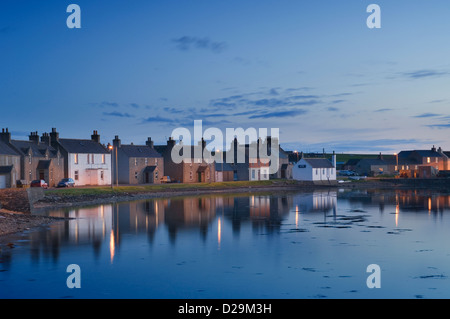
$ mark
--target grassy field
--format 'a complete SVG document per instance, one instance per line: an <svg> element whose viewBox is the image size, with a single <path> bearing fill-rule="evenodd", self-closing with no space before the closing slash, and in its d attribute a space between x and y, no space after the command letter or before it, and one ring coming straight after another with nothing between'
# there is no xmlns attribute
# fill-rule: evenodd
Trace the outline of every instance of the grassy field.
<svg viewBox="0 0 450 319"><path fill-rule="evenodd" d="M262 187L291 184L295 184L293 181L279 180L271 180L267 181L245 181L225 182L207 183L185 184L166 184L152 185L120 186L112 188L109 186L98 187L100 186L73 188L66 188L47 190L46 194L52 195L69 196L102 195L112 194L117 195L135 193L164 192L167 192L171 190L175 190L179 191L186 190L215 189L237 188L244 187Z"/></svg>

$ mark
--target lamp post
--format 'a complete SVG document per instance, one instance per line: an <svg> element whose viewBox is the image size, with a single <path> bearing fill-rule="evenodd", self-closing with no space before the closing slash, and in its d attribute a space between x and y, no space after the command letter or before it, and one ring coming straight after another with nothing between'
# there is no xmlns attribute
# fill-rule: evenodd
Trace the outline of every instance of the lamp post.
<svg viewBox="0 0 450 319"><path fill-rule="evenodd" d="M222 178L222 182L224 182L223 166L223 154L222 152L221 164ZM221 152L219 148L217 151L219 153Z"/></svg>
<svg viewBox="0 0 450 319"><path fill-rule="evenodd" d="M117 187L118 185L118 171L117 154L117 146L109 145L108 148L110 151L115 150L115 162L114 160L115 167L116 185ZM111 188L114 188L114 182L112 178L111 183Z"/></svg>

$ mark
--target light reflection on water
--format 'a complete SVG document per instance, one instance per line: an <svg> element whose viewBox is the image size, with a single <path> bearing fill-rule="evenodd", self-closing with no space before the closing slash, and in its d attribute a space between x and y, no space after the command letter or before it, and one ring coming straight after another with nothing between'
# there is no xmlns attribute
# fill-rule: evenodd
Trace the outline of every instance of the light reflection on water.
<svg viewBox="0 0 450 319"><path fill-rule="evenodd" d="M450 298L450 286L448 282L450 255L448 240L450 198L448 194L415 190L381 191L317 190L309 193L260 194L232 196L206 196L148 200L50 212L49 215L71 217L76 219L56 223L40 231L33 231L9 238L17 244L12 250L3 245L0 257L0 298L318 298ZM366 266L376 263L380 265L382 273L382 289L369 289L366 285ZM66 285L68 264L79 264L82 272L82 289L69 289Z"/></svg>

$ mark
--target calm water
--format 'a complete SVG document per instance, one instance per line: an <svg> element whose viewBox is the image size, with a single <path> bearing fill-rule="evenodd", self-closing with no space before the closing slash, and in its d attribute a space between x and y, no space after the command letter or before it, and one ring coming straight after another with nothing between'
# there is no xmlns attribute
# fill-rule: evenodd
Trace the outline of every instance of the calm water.
<svg viewBox="0 0 450 319"><path fill-rule="evenodd" d="M335 190L305 193L240 196L210 196L151 200L49 212L53 216L77 217L76 219L56 223L39 230L1 239L0 268L0 298L290 298L450 298L450 195L431 192L407 191L387 192ZM378 264L381 269L381 289L369 289L366 284L367 268L371 264ZM65 282L70 274L65 271L69 264L79 264L81 271L81 289L69 289ZM4 245L12 240L15 244L15 249Z"/></svg>

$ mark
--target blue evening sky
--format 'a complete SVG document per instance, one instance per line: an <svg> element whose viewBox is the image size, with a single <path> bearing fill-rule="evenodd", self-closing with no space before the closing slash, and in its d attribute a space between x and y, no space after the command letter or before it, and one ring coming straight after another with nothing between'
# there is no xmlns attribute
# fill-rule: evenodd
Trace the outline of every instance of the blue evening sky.
<svg viewBox="0 0 450 319"><path fill-rule="evenodd" d="M93 130L98 130L104 143L109 143L118 134L124 143L143 143L149 137L162 144L177 126L193 129L193 120L203 120L204 127L280 128L280 142L287 150L355 152L397 152L403 149L430 148L435 145L450 151L450 2L446 0L398 0L394 1L330 0L305 1L263 0L122 1L53 0L37 1L1 0L0 8L0 126L9 128L15 139L26 139L30 131L48 132L55 126L62 137L89 138ZM72 2L81 6L81 29L68 29L66 7ZM368 29L366 6L376 2L381 8L381 29Z"/></svg>

